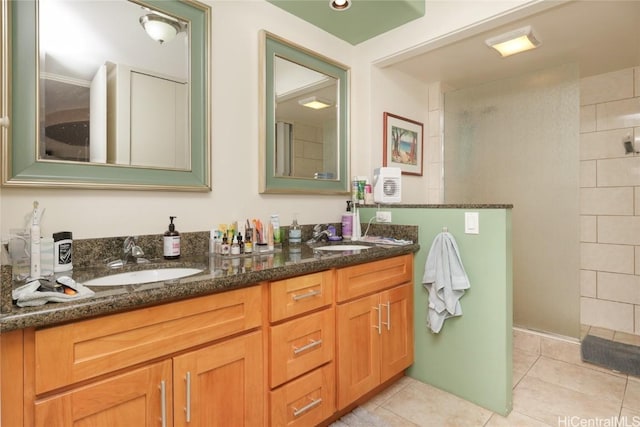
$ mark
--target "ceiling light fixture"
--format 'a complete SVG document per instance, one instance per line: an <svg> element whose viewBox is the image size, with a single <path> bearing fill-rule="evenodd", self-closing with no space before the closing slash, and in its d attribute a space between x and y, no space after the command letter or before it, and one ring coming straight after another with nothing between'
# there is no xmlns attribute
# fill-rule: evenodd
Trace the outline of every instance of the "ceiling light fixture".
<svg viewBox="0 0 640 427"><path fill-rule="evenodd" d="M351 7L351 0L329 0L330 7L334 10L339 11L343 11Z"/></svg>
<svg viewBox="0 0 640 427"><path fill-rule="evenodd" d="M486 45L498 51L502 57L506 57L518 53L533 49L539 46L541 43L540 39L536 37L531 26L526 26L485 40Z"/></svg>
<svg viewBox="0 0 640 427"><path fill-rule="evenodd" d="M178 21L153 13L151 13L140 17L139 21L147 34L154 40L162 44L170 41L175 38L178 34L184 30L183 25Z"/></svg>
<svg viewBox="0 0 640 427"><path fill-rule="evenodd" d="M313 96L302 99L298 100L298 103L302 106L309 108L316 109L316 110L326 108L331 106L334 104L329 100Z"/></svg>

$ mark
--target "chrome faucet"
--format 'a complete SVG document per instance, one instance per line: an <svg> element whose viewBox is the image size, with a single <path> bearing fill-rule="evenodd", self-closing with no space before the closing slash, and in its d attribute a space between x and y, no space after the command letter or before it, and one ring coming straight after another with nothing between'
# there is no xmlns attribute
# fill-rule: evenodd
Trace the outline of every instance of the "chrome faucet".
<svg viewBox="0 0 640 427"><path fill-rule="evenodd" d="M122 259L123 265L127 263L130 254L138 263L138 259L144 255L144 251L137 244L137 237L130 236L125 239L123 246L123 255Z"/></svg>
<svg viewBox="0 0 640 427"><path fill-rule="evenodd" d="M312 238L305 243L316 243L321 240L326 240L335 234L335 228L326 224L318 224L313 227L313 231ZM326 229L322 230L323 226L327 226Z"/></svg>
<svg viewBox="0 0 640 427"><path fill-rule="evenodd" d="M150 261L141 257L144 256L144 252L141 247L137 245L137 237L130 236L124 239L121 259L114 260L107 263L108 268L121 268L126 265L129 258L132 257L135 261L136 264L147 263Z"/></svg>

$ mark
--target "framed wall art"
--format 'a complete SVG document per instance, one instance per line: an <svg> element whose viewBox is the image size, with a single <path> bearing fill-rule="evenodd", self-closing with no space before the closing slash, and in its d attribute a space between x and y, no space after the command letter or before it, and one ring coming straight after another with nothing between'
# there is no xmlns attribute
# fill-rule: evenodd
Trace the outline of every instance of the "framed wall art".
<svg viewBox="0 0 640 427"><path fill-rule="evenodd" d="M390 113L384 112L384 126L383 133L384 137L383 146L383 166L392 167L400 167L402 174L423 176L423 124L419 122Z"/></svg>

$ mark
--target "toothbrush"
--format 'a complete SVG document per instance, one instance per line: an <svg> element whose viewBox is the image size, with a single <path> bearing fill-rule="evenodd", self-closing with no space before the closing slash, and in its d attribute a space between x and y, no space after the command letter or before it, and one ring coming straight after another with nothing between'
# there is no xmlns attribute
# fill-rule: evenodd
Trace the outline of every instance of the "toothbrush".
<svg viewBox="0 0 640 427"><path fill-rule="evenodd" d="M30 277L35 280L41 277L40 252L40 219L42 212L38 209L39 203L34 200L33 205L32 222L30 231L31 235L31 260Z"/></svg>

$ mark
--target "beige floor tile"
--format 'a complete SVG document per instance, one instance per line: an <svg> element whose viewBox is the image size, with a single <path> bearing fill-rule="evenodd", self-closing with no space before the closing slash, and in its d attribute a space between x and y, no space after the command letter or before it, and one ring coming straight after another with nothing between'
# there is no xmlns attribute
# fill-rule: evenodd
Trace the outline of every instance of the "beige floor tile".
<svg viewBox="0 0 640 427"><path fill-rule="evenodd" d="M427 384L416 381L401 390L386 401L381 408L388 410L420 426L431 427L435 426L450 427L466 427L483 426L491 416L492 412Z"/></svg>
<svg viewBox="0 0 640 427"><path fill-rule="evenodd" d="M640 379L630 376L628 380L623 403L623 407L640 413Z"/></svg>
<svg viewBox="0 0 640 427"><path fill-rule="evenodd" d="M581 355L580 342L571 342L563 340L543 337L541 340L541 355L544 356L570 363L578 364L582 364Z"/></svg>
<svg viewBox="0 0 640 427"><path fill-rule="evenodd" d="M493 414L489 421L485 427L545 427L550 425L515 411L512 411L506 418L498 414Z"/></svg>
<svg viewBox="0 0 640 427"><path fill-rule="evenodd" d="M620 421L619 426L630 426L628 427L640 425L640 411L634 411L623 407L621 411L620 417Z"/></svg>
<svg viewBox="0 0 640 427"><path fill-rule="evenodd" d="M382 419L386 422L393 427L419 427L419 425L412 422L382 407L379 407L374 410L370 411L374 414Z"/></svg>
<svg viewBox="0 0 640 427"><path fill-rule="evenodd" d="M515 349L513 351L513 373L512 377L514 386L520 381L533 365L539 357L537 354Z"/></svg>
<svg viewBox="0 0 640 427"><path fill-rule="evenodd" d="M636 346L640 346L640 335L631 334L623 332L616 331L613 339L613 341Z"/></svg>
<svg viewBox="0 0 640 427"><path fill-rule="evenodd" d="M577 416L585 419L606 418L619 415L621 404L609 399L603 399L599 396L592 396L527 375L514 390L514 410L518 412L556 427L561 420L568 420L568 417Z"/></svg>
<svg viewBox="0 0 640 427"><path fill-rule="evenodd" d="M540 352L540 341L541 337L539 335L521 330L517 329L513 329L513 345L514 349L525 351L532 353L539 354Z"/></svg>
<svg viewBox="0 0 640 427"><path fill-rule="evenodd" d="M384 390L369 400L365 405L368 409L372 409L372 407L376 407L382 404L393 395L406 386L417 381L410 377L404 376Z"/></svg>
<svg viewBox="0 0 640 427"><path fill-rule="evenodd" d="M568 363L543 357L540 357L528 373L529 377L535 378L588 395L602 399L612 400L616 403L621 403L624 395L627 380L623 377L617 376Z"/></svg>

